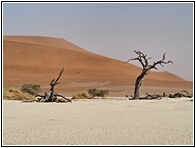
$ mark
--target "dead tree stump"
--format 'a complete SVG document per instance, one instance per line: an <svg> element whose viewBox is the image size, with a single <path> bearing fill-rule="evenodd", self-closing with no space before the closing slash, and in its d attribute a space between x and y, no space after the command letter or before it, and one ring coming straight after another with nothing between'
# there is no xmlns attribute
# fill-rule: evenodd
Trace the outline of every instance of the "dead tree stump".
<svg viewBox="0 0 196 148"><path fill-rule="evenodd" d="M37 102L59 102L57 103L62 102L66 102L64 103L69 102L71 103L71 99L69 99L65 97L64 96L59 94L55 92L54 91L54 87L58 84L60 84L58 81L60 78L64 70L64 67L60 72L58 77L56 78L58 79L53 79L50 84L51 87L49 92L45 93L45 95L37 95L38 99ZM59 97L61 98L58 98Z"/></svg>

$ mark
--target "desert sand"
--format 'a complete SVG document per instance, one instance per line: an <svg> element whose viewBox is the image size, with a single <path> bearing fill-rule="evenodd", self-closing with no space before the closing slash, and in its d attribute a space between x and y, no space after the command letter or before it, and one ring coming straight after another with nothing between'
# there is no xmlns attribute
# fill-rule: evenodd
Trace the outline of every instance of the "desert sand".
<svg viewBox="0 0 196 148"><path fill-rule="evenodd" d="M193 101L184 98L176 99L170 99L143 101L131 101L126 98L121 97L133 94L135 81L142 69L140 67L127 63L90 52L62 38L58 38L31 36L3 36L3 88L14 87L19 88L24 84L37 84L41 85L42 90L41 94L48 91L50 87L50 82L58 76L60 70L64 67L64 72L59 81L61 84L55 87L55 91L67 97L92 88L103 89L108 89L110 93L109 95L110 99L74 100L73 103L60 104L56 103L22 103L19 101L13 101L3 100L3 144L6 145L193 145ZM186 89L189 93L193 93L193 83L167 71L161 72L152 71L146 78L142 87L141 94L150 93L150 94L167 92L166 94L178 92ZM130 57L133 56L130 50Z"/></svg>
<svg viewBox="0 0 196 148"><path fill-rule="evenodd" d="M60 80L61 84L56 87L56 91L67 96L73 96L73 94L92 88L105 89L110 89L110 96L123 96L133 94L135 80L141 71L141 67L136 66L132 64L126 63L126 64L122 61L117 60L93 53L81 48L76 45L61 38L57 38L33 36L3 36L3 88L12 87L20 88L24 84L40 84L43 90L43 93L48 91L50 87L49 83L58 76L59 71L64 67L65 70ZM193 90L193 83L167 71L163 72L157 72L153 71L146 77L141 93L164 93L162 92L171 93L178 92L184 89L191 93ZM157 57L151 57L154 59L162 58L162 54ZM130 57L136 56L130 50Z"/></svg>
<svg viewBox="0 0 196 148"><path fill-rule="evenodd" d="M131 101L126 98L112 98L114 99L86 100L76 100L71 103L23 103L19 101L11 101L3 100L3 145L193 145L193 102L186 98L172 99L164 98L161 100L149 100L142 101L133 100Z"/></svg>

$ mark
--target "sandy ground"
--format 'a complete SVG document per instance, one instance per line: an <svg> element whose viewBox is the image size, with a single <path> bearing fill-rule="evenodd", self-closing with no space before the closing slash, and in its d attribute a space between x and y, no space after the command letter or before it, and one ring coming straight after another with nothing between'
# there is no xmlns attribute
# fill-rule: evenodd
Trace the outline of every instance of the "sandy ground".
<svg viewBox="0 0 196 148"><path fill-rule="evenodd" d="M19 101L3 101L3 145L193 145L193 104L194 102L184 98L178 99L170 99L164 98L163 100L137 101L131 101L124 98L122 99L116 98L113 100L109 99L105 100L79 100L64 104L52 103L22 103Z"/></svg>

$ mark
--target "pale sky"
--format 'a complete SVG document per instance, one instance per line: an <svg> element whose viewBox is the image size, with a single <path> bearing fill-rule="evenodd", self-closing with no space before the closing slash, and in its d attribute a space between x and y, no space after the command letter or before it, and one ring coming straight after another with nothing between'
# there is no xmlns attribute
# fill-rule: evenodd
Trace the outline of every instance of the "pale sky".
<svg viewBox="0 0 196 148"><path fill-rule="evenodd" d="M151 62L162 59L162 54L166 52L166 60L171 60L175 63L166 65L164 67L158 66L159 71L169 71L187 80L193 80L193 3L176 3L165 3L154 3L150 2L144 3L139 2L139 3L128 2L124 3L94 3L78 3L74 2L70 3L33 3L25 2L27 3L3 3L3 35L30 35L54 37L59 38L63 38L89 51L126 62L130 58L135 56L132 50L139 49L153 58ZM133 61L129 62L140 66L139 62Z"/></svg>

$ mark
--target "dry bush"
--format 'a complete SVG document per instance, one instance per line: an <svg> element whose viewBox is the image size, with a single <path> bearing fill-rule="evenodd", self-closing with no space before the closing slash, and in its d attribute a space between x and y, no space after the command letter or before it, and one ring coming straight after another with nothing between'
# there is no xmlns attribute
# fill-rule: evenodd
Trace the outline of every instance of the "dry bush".
<svg viewBox="0 0 196 148"><path fill-rule="evenodd" d="M8 89L4 89L3 92L3 99L8 100L35 100L35 98L29 94L21 92L20 90L13 88L6 88Z"/></svg>
<svg viewBox="0 0 196 148"><path fill-rule="evenodd" d="M22 85L20 90L25 93L26 93L30 94L34 96L38 95L41 91L41 89L40 85L34 84L26 84Z"/></svg>
<svg viewBox="0 0 196 148"><path fill-rule="evenodd" d="M86 91L79 93L73 96L72 99L91 99L93 97Z"/></svg>
<svg viewBox="0 0 196 148"><path fill-rule="evenodd" d="M91 96L96 97L103 97L109 94L109 90L107 90L92 88L94 89L89 89L88 92Z"/></svg>

